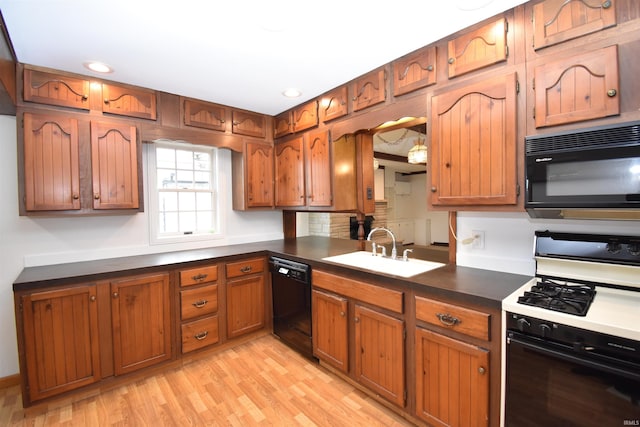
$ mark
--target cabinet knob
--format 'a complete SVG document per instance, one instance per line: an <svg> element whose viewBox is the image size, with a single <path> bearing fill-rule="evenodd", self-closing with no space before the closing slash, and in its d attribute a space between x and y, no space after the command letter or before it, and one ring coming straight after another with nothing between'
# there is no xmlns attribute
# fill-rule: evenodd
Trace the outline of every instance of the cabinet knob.
<svg viewBox="0 0 640 427"><path fill-rule="evenodd" d="M355 317L355 323L359 323L360 320L359 317Z"/></svg>
<svg viewBox="0 0 640 427"><path fill-rule="evenodd" d="M104 104L109 104L110 102L110 100L108 99L104 99Z"/></svg>
<svg viewBox="0 0 640 427"><path fill-rule="evenodd" d="M84 94L82 96L82 101L84 101L88 100L88 95Z"/></svg>
<svg viewBox="0 0 640 427"><path fill-rule="evenodd" d="M448 162L444 164L446 165L445 166L446 168L450 168L451 166L452 165Z"/></svg>
<svg viewBox="0 0 640 427"><path fill-rule="evenodd" d="M451 64L453 64L455 62L455 58L452 57L448 59L448 63Z"/></svg>
<svg viewBox="0 0 640 427"><path fill-rule="evenodd" d="M98 200L100 199L100 195L97 193L95 194L94 195L94 199Z"/></svg>
<svg viewBox="0 0 640 427"><path fill-rule="evenodd" d="M486 373L486 369L483 367L479 367L478 370L479 374L484 375Z"/></svg>
<svg viewBox="0 0 640 427"><path fill-rule="evenodd" d="M428 65L426 69L428 70L426 71L433 71L434 69L433 65Z"/></svg>
<svg viewBox="0 0 640 427"><path fill-rule="evenodd" d="M615 97L617 94L617 90L615 89L609 89L607 92L607 96L610 97Z"/></svg>
<svg viewBox="0 0 640 427"><path fill-rule="evenodd" d="M73 194L72 198L75 200L78 200L79 199L79 195L77 194Z"/></svg>
<svg viewBox="0 0 640 427"><path fill-rule="evenodd" d="M607 9L611 7L611 3L612 4L610 0L607 0L602 3L602 7L603 9Z"/></svg>
<svg viewBox="0 0 640 427"><path fill-rule="evenodd" d="M431 186L431 192L433 193L437 192L437 187L433 186L432 188Z"/></svg>
<svg viewBox="0 0 640 427"><path fill-rule="evenodd" d="M117 298L119 297L119 293L117 292L113 292L112 296L114 297L112 298Z"/></svg>
<svg viewBox="0 0 640 427"><path fill-rule="evenodd" d="M343 317L345 316L345 312L344 311L340 311L340 316Z"/></svg>
<svg viewBox="0 0 640 427"><path fill-rule="evenodd" d="M96 301L96 297L95 295L91 295L89 299L91 302L95 302Z"/></svg>

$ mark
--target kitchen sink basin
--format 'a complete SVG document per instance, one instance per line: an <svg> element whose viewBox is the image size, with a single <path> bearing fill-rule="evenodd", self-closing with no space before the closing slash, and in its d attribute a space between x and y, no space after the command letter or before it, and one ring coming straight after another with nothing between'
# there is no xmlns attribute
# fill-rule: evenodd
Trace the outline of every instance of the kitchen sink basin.
<svg viewBox="0 0 640 427"><path fill-rule="evenodd" d="M366 251L357 251L340 255L327 257L322 260L349 266L391 275L406 277L412 277L446 265L438 262L434 262L411 258L407 261L403 261L401 256L395 260L387 257L375 256L370 252Z"/></svg>

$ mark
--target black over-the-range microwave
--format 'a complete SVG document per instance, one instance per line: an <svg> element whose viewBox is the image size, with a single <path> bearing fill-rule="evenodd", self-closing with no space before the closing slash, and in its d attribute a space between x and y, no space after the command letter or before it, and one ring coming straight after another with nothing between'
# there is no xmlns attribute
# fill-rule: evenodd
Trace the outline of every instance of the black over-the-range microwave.
<svg viewBox="0 0 640 427"><path fill-rule="evenodd" d="M525 137L525 156L526 196L525 207L531 217L540 218L640 219L640 121L637 121L551 134Z"/></svg>

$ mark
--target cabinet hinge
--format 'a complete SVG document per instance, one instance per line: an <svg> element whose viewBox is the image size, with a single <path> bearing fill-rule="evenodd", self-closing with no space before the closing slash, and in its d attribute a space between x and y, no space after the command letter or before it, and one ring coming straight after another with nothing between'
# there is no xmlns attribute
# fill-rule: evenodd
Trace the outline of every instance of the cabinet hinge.
<svg viewBox="0 0 640 427"><path fill-rule="evenodd" d="M507 44L505 47L505 56L508 57L509 55L509 48Z"/></svg>
<svg viewBox="0 0 640 427"><path fill-rule="evenodd" d="M534 120L536 116L536 112L535 105L532 110L533 114L533 115Z"/></svg>
<svg viewBox="0 0 640 427"><path fill-rule="evenodd" d="M505 20L505 33L508 33L509 25L507 20Z"/></svg>
<svg viewBox="0 0 640 427"><path fill-rule="evenodd" d="M517 184L516 187L516 196L519 197L520 195L520 184Z"/></svg>
<svg viewBox="0 0 640 427"><path fill-rule="evenodd" d="M532 81L532 90L535 90L535 78L533 78Z"/></svg>
<svg viewBox="0 0 640 427"><path fill-rule="evenodd" d="M406 388L403 392L403 401L406 402L407 398L407 392Z"/></svg>
<svg viewBox="0 0 640 427"><path fill-rule="evenodd" d="M516 93L519 94L520 92L520 85L519 80L516 80Z"/></svg>
<svg viewBox="0 0 640 427"><path fill-rule="evenodd" d="M406 340L406 334L407 336L406 328L404 328L403 331L403 340Z"/></svg>

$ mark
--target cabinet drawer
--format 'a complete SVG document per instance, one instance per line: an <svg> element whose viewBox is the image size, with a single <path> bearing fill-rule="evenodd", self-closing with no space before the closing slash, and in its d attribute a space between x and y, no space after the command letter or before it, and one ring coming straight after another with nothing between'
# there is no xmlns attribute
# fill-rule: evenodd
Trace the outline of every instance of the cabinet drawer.
<svg viewBox="0 0 640 427"><path fill-rule="evenodd" d="M257 259L252 259L229 263L226 266L226 277L231 278L244 276L250 274L259 273L264 271L264 265L265 263L263 258L255 258Z"/></svg>
<svg viewBox="0 0 640 427"><path fill-rule="evenodd" d="M198 317L203 315L210 314L217 312L218 308L217 290L218 286L214 284L196 289L184 290L180 292L181 304L181 316L182 320Z"/></svg>
<svg viewBox="0 0 640 427"><path fill-rule="evenodd" d="M217 343L219 339L218 326L218 315L207 317L207 318L183 324L181 327L182 347L182 353L186 353L210 345Z"/></svg>
<svg viewBox="0 0 640 427"><path fill-rule="evenodd" d="M185 286L195 285L207 282L213 282L217 280L217 266L210 266L206 267L200 267L187 270L180 271L180 286L184 287Z"/></svg>
<svg viewBox="0 0 640 427"><path fill-rule="evenodd" d="M460 333L488 341L490 339L489 332L490 315L485 313L442 302L416 296L416 319L422 321L438 326L447 328Z"/></svg>

